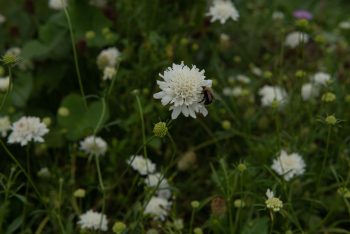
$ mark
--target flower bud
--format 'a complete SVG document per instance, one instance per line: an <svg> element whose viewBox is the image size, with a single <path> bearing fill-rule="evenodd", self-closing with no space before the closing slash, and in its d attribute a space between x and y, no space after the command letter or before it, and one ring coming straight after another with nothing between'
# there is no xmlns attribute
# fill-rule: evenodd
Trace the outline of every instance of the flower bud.
<svg viewBox="0 0 350 234"><path fill-rule="evenodd" d="M330 115L326 117L325 122L329 125L335 125L337 122L337 120L335 116L334 115Z"/></svg>
<svg viewBox="0 0 350 234"><path fill-rule="evenodd" d="M86 194L86 191L84 189L78 188L80 189L75 190L73 194L74 197L79 198L84 198Z"/></svg>
<svg viewBox="0 0 350 234"><path fill-rule="evenodd" d="M196 209L197 208L201 205L200 204L198 201L192 201L191 204L192 208Z"/></svg>
<svg viewBox="0 0 350 234"><path fill-rule="evenodd" d="M70 112L68 108L64 107L60 107L58 110L58 114L63 117L65 117L69 116Z"/></svg>
<svg viewBox="0 0 350 234"><path fill-rule="evenodd" d="M159 122L155 124L153 130L153 134L157 137L162 138L167 135L168 131L168 129L165 122Z"/></svg>
<svg viewBox="0 0 350 234"><path fill-rule="evenodd" d="M116 221L113 226L112 229L112 231L116 234L120 234L126 229L126 225L122 222L118 221Z"/></svg>

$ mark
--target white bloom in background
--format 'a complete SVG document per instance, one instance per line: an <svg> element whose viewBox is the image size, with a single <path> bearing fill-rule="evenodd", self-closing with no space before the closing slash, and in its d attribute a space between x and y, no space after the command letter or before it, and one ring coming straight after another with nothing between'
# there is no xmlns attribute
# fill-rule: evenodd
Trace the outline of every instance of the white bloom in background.
<svg viewBox="0 0 350 234"><path fill-rule="evenodd" d="M228 87L225 87L222 92L224 94L222 95L229 96L233 96L233 89Z"/></svg>
<svg viewBox="0 0 350 234"><path fill-rule="evenodd" d="M67 0L49 0L48 7L49 5L49 8L56 10L61 10L68 6Z"/></svg>
<svg viewBox="0 0 350 234"><path fill-rule="evenodd" d="M155 173L154 172L156 168L155 164L153 163L148 159L140 155L133 155L127 161L127 162L133 169L137 171L142 175L147 175L153 173Z"/></svg>
<svg viewBox="0 0 350 234"><path fill-rule="evenodd" d="M274 101L276 101L280 104L282 104L286 101L287 97L287 94L285 90L277 86L273 86L265 85L264 87L259 90L259 95L262 96L261 101L262 105L265 106L270 106L272 105Z"/></svg>
<svg viewBox="0 0 350 234"><path fill-rule="evenodd" d="M280 20L284 19L285 16L283 12L279 11L275 11L274 13L273 11L272 18L275 20Z"/></svg>
<svg viewBox="0 0 350 234"><path fill-rule="evenodd" d="M304 101L306 101L313 98L317 97L319 94L319 87L313 83L306 83L305 85L304 83L301 89L301 94Z"/></svg>
<svg viewBox="0 0 350 234"><path fill-rule="evenodd" d="M157 193L158 197L164 198L165 199L169 199L171 196L170 186L168 182L164 177L164 176L159 173L154 173L156 174L150 174L146 177L145 182L145 184L149 187L157 187L158 185Z"/></svg>
<svg viewBox="0 0 350 234"><path fill-rule="evenodd" d="M10 120L8 116L3 116L5 117L0 117L0 132L2 137L6 137L7 136L7 132L11 129L11 124Z"/></svg>
<svg viewBox="0 0 350 234"><path fill-rule="evenodd" d="M206 15L211 17L211 22L213 22L217 20L219 20L221 24L224 24L227 20L231 18L232 20L237 21L239 17L239 13L233 4L230 0L214 0L213 5L209 8L209 12Z"/></svg>
<svg viewBox="0 0 350 234"><path fill-rule="evenodd" d="M116 74L116 69L113 67L105 67L104 70L102 79L105 80L112 80L112 79Z"/></svg>
<svg viewBox="0 0 350 234"><path fill-rule="evenodd" d="M279 157L273 160L273 163L271 167L276 173L284 177L285 180L288 181L294 177L303 174L305 170L305 163L303 159L299 154L295 153L288 155L286 151L282 150L280 153Z"/></svg>
<svg viewBox="0 0 350 234"><path fill-rule="evenodd" d="M315 84L320 85L325 85L329 82L331 78L330 74L323 72L319 72L315 74L311 77L311 79Z"/></svg>
<svg viewBox="0 0 350 234"><path fill-rule="evenodd" d="M102 156L106 153L107 149L107 144L101 137L89 136L84 139L84 140L80 142L80 149L86 153L90 155L97 156Z"/></svg>
<svg viewBox="0 0 350 234"><path fill-rule="evenodd" d="M238 87L233 88L232 91L232 96L237 97L242 95L243 89L242 88L238 86Z"/></svg>
<svg viewBox="0 0 350 234"><path fill-rule="evenodd" d="M167 216L171 206L171 202L163 198L153 196L145 207L144 214L148 214L152 215L155 219L165 220L166 216Z"/></svg>
<svg viewBox="0 0 350 234"><path fill-rule="evenodd" d="M251 81L248 76L247 76L240 74L236 76L236 80L240 82L245 84L249 84Z"/></svg>
<svg viewBox="0 0 350 234"><path fill-rule="evenodd" d="M90 5L92 5L100 8L104 8L106 6L107 2L107 0L90 0Z"/></svg>
<svg viewBox="0 0 350 234"><path fill-rule="evenodd" d="M185 117L191 116L192 118L196 118L196 111L206 116L208 112L203 102L203 87L208 87L210 88L212 84L212 80L205 80L204 70L200 71L195 65L191 69L182 62L181 64L174 64L166 70L165 69L164 74L159 74L165 81L156 81L162 91L157 93L152 96L157 99L161 99L161 101L164 106L169 104L171 105L170 110L172 110L172 119L176 119L181 112Z"/></svg>
<svg viewBox="0 0 350 234"><path fill-rule="evenodd" d="M309 36L305 33L300 32L296 31L294 32L292 32L287 35L285 41L286 46L293 48L296 48L299 44L303 43L306 44L309 40Z"/></svg>
<svg viewBox="0 0 350 234"><path fill-rule="evenodd" d="M17 47L12 47L8 49L5 53L5 55L11 55L15 57L19 57L21 53L21 48Z"/></svg>
<svg viewBox="0 0 350 234"><path fill-rule="evenodd" d="M0 78L0 91L4 92L8 90L10 83L10 77L2 77L4 78Z"/></svg>
<svg viewBox="0 0 350 234"><path fill-rule="evenodd" d="M349 30L350 28L350 21L343 21L341 22L340 22L338 26L340 26L338 27L345 30Z"/></svg>
<svg viewBox="0 0 350 234"><path fill-rule="evenodd" d="M267 200L265 200L266 207L273 210L274 212L278 212L282 207L283 209L283 203L280 199L275 197L273 191L272 191L269 189L267 189L266 196L267 196Z"/></svg>
<svg viewBox="0 0 350 234"><path fill-rule="evenodd" d="M90 210L85 213L79 216L79 220L76 224L80 225L81 229L85 229L96 230L107 231L108 229L108 223L107 218L105 214L103 214Z"/></svg>
<svg viewBox="0 0 350 234"><path fill-rule="evenodd" d="M42 142L44 141L43 136L49 132L49 130L45 124L41 122L39 118L37 117L29 117L23 116L25 117L21 117L18 121L14 122L11 128L12 131L8 138L8 143L20 143L22 147L23 146L26 145L31 141L38 142Z"/></svg>
<svg viewBox="0 0 350 234"><path fill-rule="evenodd" d="M4 23L6 21L6 17L4 15L0 14L0 24Z"/></svg>
<svg viewBox="0 0 350 234"><path fill-rule="evenodd" d="M51 176L51 173L47 167L43 167L45 168L41 168L37 173L37 176L43 178L47 178Z"/></svg>
<svg viewBox="0 0 350 234"><path fill-rule="evenodd" d="M257 76L262 76L263 74L262 70L258 67L254 66L256 65L251 65L250 68L252 73Z"/></svg>
<svg viewBox="0 0 350 234"><path fill-rule="evenodd" d="M97 64L99 68L99 69L103 70L107 67L115 67L117 64L120 57L120 51L115 47L111 47L101 51L97 58Z"/></svg>

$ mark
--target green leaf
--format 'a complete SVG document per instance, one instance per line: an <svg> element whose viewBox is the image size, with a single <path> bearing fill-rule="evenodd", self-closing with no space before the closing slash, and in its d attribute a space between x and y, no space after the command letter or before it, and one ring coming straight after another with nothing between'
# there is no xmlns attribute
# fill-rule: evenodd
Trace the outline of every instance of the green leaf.
<svg viewBox="0 0 350 234"><path fill-rule="evenodd" d="M248 222L243 228L242 234L267 234L268 232L268 218L266 217L261 217L263 218L258 218L254 220Z"/></svg>
<svg viewBox="0 0 350 234"><path fill-rule="evenodd" d="M36 40L31 40L33 41L30 41L25 44L24 45L21 54L22 57L26 59L32 59L41 58L45 56L48 52L48 48L42 43Z"/></svg>
<svg viewBox="0 0 350 234"><path fill-rule="evenodd" d="M17 73L13 80L13 87L11 91L10 90L10 95L13 105L19 107L25 107L26 104L30 96L32 90L33 84L33 80L31 75L26 73Z"/></svg>

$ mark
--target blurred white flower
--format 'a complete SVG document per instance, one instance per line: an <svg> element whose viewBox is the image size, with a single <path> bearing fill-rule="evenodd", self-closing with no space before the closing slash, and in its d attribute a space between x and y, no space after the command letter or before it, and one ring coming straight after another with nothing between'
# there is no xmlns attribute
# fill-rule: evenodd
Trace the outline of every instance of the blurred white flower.
<svg viewBox="0 0 350 234"><path fill-rule="evenodd" d="M107 67L115 67L117 64L120 58L120 51L115 47L111 47L101 51L97 58L97 64L99 68L99 69L103 70Z"/></svg>
<svg viewBox="0 0 350 234"><path fill-rule="evenodd" d="M49 0L49 4L48 2L49 8L56 10L61 10L68 6L67 0Z"/></svg>
<svg viewBox="0 0 350 234"><path fill-rule="evenodd" d="M219 20L221 24L224 24L227 20L231 18L232 20L237 21L239 17L239 13L233 4L230 0L214 0L214 1L212 5L209 9L209 11L206 15L211 17L211 22L213 22L217 20Z"/></svg>
<svg viewBox="0 0 350 234"><path fill-rule="evenodd" d="M320 85L325 85L329 82L331 78L330 74L323 72L318 72L314 74L311 78L311 79L315 84Z"/></svg>
<svg viewBox="0 0 350 234"><path fill-rule="evenodd" d="M39 118L37 117L29 117L23 116L25 117L21 117L18 121L14 122L11 128L12 131L8 138L8 143L20 143L22 147L23 146L29 144L27 143L31 141L38 142L42 142L44 141L43 136L49 132L49 130L45 124L41 122Z"/></svg>
<svg viewBox="0 0 350 234"><path fill-rule="evenodd" d="M51 176L51 174L48 168L46 167L41 168L37 173L37 176L43 178L47 178Z"/></svg>
<svg viewBox="0 0 350 234"><path fill-rule="evenodd" d="M274 11L272 15L272 18L275 20L280 20L284 19L285 16L283 12L279 11Z"/></svg>
<svg viewBox="0 0 350 234"><path fill-rule="evenodd" d="M280 199L275 197L273 191L272 191L269 189L267 189L266 196L267 196L267 200L265 200L266 207L273 210L274 212L278 212L282 207L283 209L283 203Z"/></svg>
<svg viewBox="0 0 350 234"><path fill-rule="evenodd" d="M3 116L5 117L0 117L0 132L2 137L6 137L7 136L7 132L11 129L11 124L10 120L8 116Z"/></svg>
<svg viewBox="0 0 350 234"><path fill-rule="evenodd" d="M107 231L108 229L108 223L107 218L105 214L103 214L90 210L85 213L79 216L79 220L77 223L81 228L82 229L96 230L96 231L100 230L103 231Z"/></svg>
<svg viewBox="0 0 350 234"><path fill-rule="evenodd" d="M167 216L171 206L171 202L163 198L153 196L145 207L144 214L149 214L153 216L155 220L156 219L165 220L166 216Z"/></svg>
<svg viewBox="0 0 350 234"><path fill-rule="evenodd" d="M194 65L191 69L182 62L181 64L174 64L166 70L165 69L164 74L159 74L165 81L156 81L162 91L154 94L153 97L157 99L161 99L161 101L164 106L169 104L171 105L170 110L172 110L172 119L176 119L181 112L186 117L190 116L196 119L196 111L206 116L208 112L203 102L203 96L202 92L204 87L211 87L213 81L209 80L205 80L204 70L200 71Z"/></svg>
<svg viewBox="0 0 350 234"><path fill-rule="evenodd" d="M341 22L340 22L338 26L340 26L338 27L345 30L349 30L350 28L350 21L343 21Z"/></svg>
<svg viewBox="0 0 350 234"><path fill-rule="evenodd" d="M89 136L84 139L84 140L80 142L80 149L89 155L96 156L102 156L106 153L107 149L107 144L101 137Z"/></svg>
<svg viewBox="0 0 350 234"><path fill-rule="evenodd" d="M252 73L257 76L262 76L263 74L262 70L258 67L254 66L256 65L251 65L250 68Z"/></svg>
<svg viewBox="0 0 350 234"><path fill-rule="evenodd" d="M235 97L241 96L243 92L243 89L242 88L238 86L238 87L233 88L232 91L232 95Z"/></svg>
<svg viewBox="0 0 350 234"><path fill-rule="evenodd" d="M292 32L287 35L285 41L286 46L293 48L295 48L300 44L302 43L306 44L309 40L309 36L305 33L303 33L298 31L294 31L296 32Z"/></svg>
<svg viewBox="0 0 350 234"><path fill-rule="evenodd" d="M107 2L107 0L90 0L90 5L92 5L100 8L104 8L106 6Z"/></svg>
<svg viewBox="0 0 350 234"><path fill-rule="evenodd" d="M245 75L240 74L236 76L236 80L240 82L245 84L249 84L251 81L249 77Z"/></svg>
<svg viewBox="0 0 350 234"><path fill-rule="evenodd" d="M4 92L8 90L10 83L10 77L2 77L4 78L0 78L0 91Z"/></svg>
<svg viewBox="0 0 350 234"><path fill-rule="evenodd" d="M0 24L4 23L6 21L6 17L4 15L0 14Z"/></svg>
<svg viewBox="0 0 350 234"><path fill-rule="evenodd" d="M305 163L303 159L299 154L295 153L288 155L286 151L282 150L280 153L279 157L273 160L273 163L271 167L276 173L284 177L285 180L288 181L294 177L303 174L305 170Z"/></svg>
<svg viewBox="0 0 350 234"><path fill-rule="evenodd" d="M155 164L153 163L148 159L140 155L132 155L127 161L127 162L133 169L137 171L142 175L147 175L153 173L155 173L154 172L156 168Z"/></svg>
<svg viewBox="0 0 350 234"><path fill-rule="evenodd" d="M287 97L287 94L285 90L280 87L276 86L272 86L266 85L259 90L259 94L261 97L261 102L263 106L270 106L272 105L274 101L276 101L280 104L282 104L286 101Z"/></svg>
<svg viewBox="0 0 350 234"><path fill-rule="evenodd" d="M164 176L159 173L154 173L156 174L150 174L146 177L145 182L145 184L149 187L156 187L158 186L157 190L156 194L157 192L158 197L164 198L165 199L169 199L171 196L170 186L168 182L164 177Z"/></svg>
<svg viewBox="0 0 350 234"><path fill-rule="evenodd" d="M319 94L319 87L313 83L306 83L305 85L304 83L301 89L301 94L304 101L306 101L313 98L317 97Z"/></svg>
<svg viewBox="0 0 350 234"><path fill-rule="evenodd" d="M21 48L17 47L12 47L8 49L5 53L5 55L10 55L15 57L19 57L21 53Z"/></svg>
<svg viewBox="0 0 350 234"><path fill-rule="evenodd" d="M116 74L116 69L113 67L105 67L104 70L102 79L105 80L112 80L112 79Z"/></svg>

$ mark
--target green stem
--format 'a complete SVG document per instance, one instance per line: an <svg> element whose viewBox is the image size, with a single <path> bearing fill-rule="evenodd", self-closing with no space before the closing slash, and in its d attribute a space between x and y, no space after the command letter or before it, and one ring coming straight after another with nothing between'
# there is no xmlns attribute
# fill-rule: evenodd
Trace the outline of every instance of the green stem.
<svg viewBox="0 0 350 234"><path fill-rule="evenodd" d="M139 98L136 94L136 98L139 111L140 115L141 122L142 126L142 131L143 145L144 155L147 159L148 158L147 155L146 138L145 130L145 126L143 114L143 111L141 103Z"/></svg>
<svg viewBox="0 0 350 234"><path fill-rule="evenodd" d="M59 202L58 209L58 213L56 214L57 218L61 231L61 233L65 234L66 233L62 222L61 216L61 212L62 198L62 193L63 183L63 179L60 179L59 182L59 198L58 196Z"/></svg>
<svg viewBox="0 0 350 234"><path fill-rule="evenodd" d="M328 129L327 137L326 148L325 156L324 156L322 164L322 169L320 175L319 173L318 182L318 186L316 187L319 187L320 179L323 177L326 165L327 159L328 159L329 149L329 145L331 133L331 126L329 126Z"/></svg>
<svg viewBox="0 0 350 234"><path fill-rule="evenodd" d="M71 42L73 51L74 60L75 68L78 79L80 91L82 96L84 100L84 104L86 109L88 109L87 100L86 102L85 94L82 82L79 66L77 53L75 45L75 40L73 31L72 26L71 20L66 6L64 9L64 12L67 20L69 29ZM62 4L64 4L63 0L62 0Z"/></svg>
<svg viewBox="0 0 350 234"><path fill-rule="evenodd" d="M116 76L117 76L120 65L120 62L117 62L117 64L116 73L112 80L108 90L108 96L110 96L112 92L116 78Z"/></svg>
<svg viewBox="0 0 350 234"><path fill-rule="evenodd" d="M12 81L11 83L12 77L12 73L10 65L8 68L9 74L9 85L7 90L6 91L5 95L2 100L0 108L0 112L1 111L6 101L11 89L12 89Z"/></svg>
<svg viewBox="0 0 350 234"><path fill-rule="evenodd" d="M102 214L106 213L105 212L106 196L105 189L102 177L102 173L101 172L99 158L98 156L94 156L95 158L96 165L98 176L99 183L101 191L103 195L102 208ZM102 226L103 217L101 214L100 227Z"/></svg>
<svg viewBox="0 0 350 234"><path fill-rule="evenodd" d="M195 209L193 208L191 215L190 223L189 234L192 234L193 226L194 219L195 215Z"/></svg>

